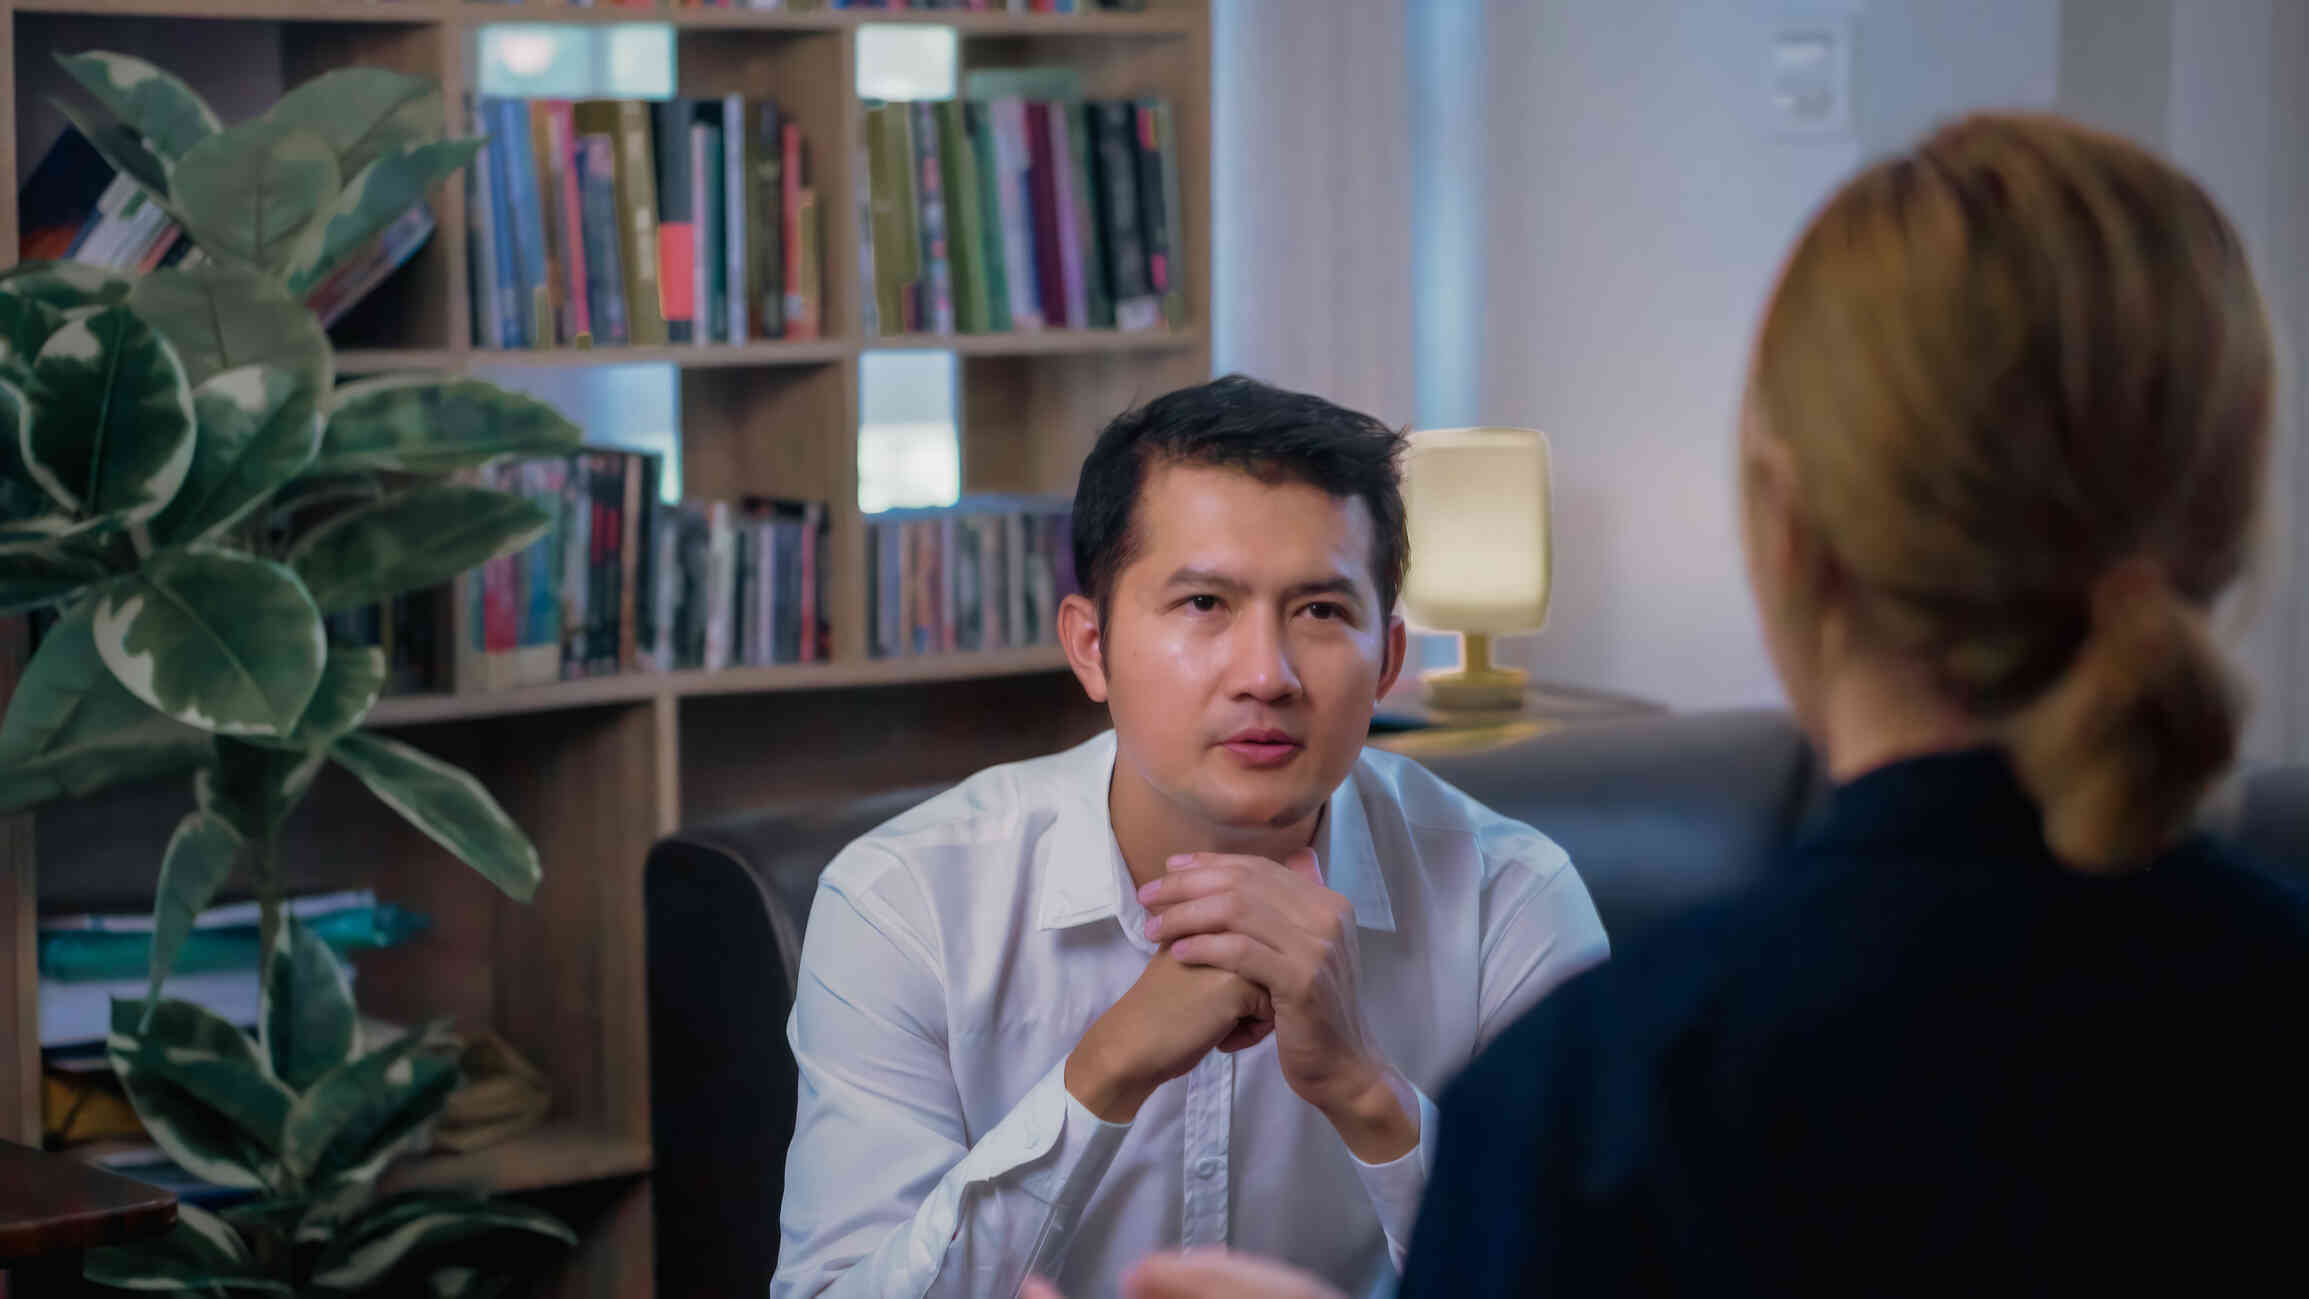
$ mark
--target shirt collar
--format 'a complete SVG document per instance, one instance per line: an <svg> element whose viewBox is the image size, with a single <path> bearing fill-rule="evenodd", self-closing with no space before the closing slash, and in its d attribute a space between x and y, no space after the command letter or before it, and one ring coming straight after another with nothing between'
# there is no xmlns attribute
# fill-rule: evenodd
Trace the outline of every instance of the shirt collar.
<svg viewBox="0 0 2309 1299"><path fill-rule="evenodd" d="M2008 855L2039 855L2044 852L2040 811L2021 784L2002 748L1984 747L1912 757L1865 773L1837 787L1800 841L1812 851L1864 858L1979 855L1983 850Z"/></svg>
<svg viewBox="0 0 2309 1299"><path fill-rule="evenodd" d="M1063 755L1057 777L1055 820L1045 840L1035 907L1039 930L1066 928L1114 916L1134 943L1152 949L1142 935L1146 913L1130 885L1130 875L1112 830L1108 793L1116 752L1115 732L1108 730ZM1351 901L1360 928L1394 932L1391 903L1355 776L1351 772L1331 796L1314 844L1328 886Z"/></svg>

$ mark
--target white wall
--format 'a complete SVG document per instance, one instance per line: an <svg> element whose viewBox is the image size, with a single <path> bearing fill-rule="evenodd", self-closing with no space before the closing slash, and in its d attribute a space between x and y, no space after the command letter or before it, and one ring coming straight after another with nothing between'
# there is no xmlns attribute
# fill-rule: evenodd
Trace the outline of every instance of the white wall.
<svg viewBox="0 0 2309 1299"><path fill-rule="evenodd" d="M1213 45L1213 208L1218 237L1214 251L1214 362L1221 373L1238 370L1282 386L1314 392L1397 425L1414 415L1411 107L1406 61L1406 0L1215 0Z"/></svg>
<svg viewBox="0 0 2309 1299"><path fill-rule="evenodd" d="M1482 419L1544 428L1555 446L1558 584L1549 628L1506 652L1546 677L1636 692L1682 707L1770 703L1779 697L1749 604L1738 547L1732 434L1749 340L1780 258L1813 207L1863 159L1965 106L2049 104L2055 88L2059 28L2055 0L1955 3L1914 0L1839 6L1858 15L1851 131L1831 139L1776 135L1763 82L1774 23L1823 10L1760 0L1698 6L1671 0L1488 0L1484 77L1491 88L1484 162L1483 351L1476 391Z"/></svg>
<svg viewBox="0 0 2309 1299"><path fill-rule="evenodd" d="M2309 4L2282 0L1217 0L1218 362L1317 390L1393 419L1537 425L1555 448L1558 579L1549 628L1502 651L1547 678L1644 694L1683 708L1768 703L1780 698L1747 599L1734 510L1732 430L1750 335L1780 258L1813 207L1863 160L1902 146L1941 119L1975 108L2054 107L2160 147L2210 185L2251 241L2296 376L2309 376L2309 142ZM2250 753L2309 760L2309 526L2309 455L2298 448L2309 413L2309 379L2289 382L2276 520L2245 656L2261 697ZM1773 132L1764 85L1769 36L1778 21L1828 12L1856 17L1852 129L1836 138L1791 138Z"/></svg>

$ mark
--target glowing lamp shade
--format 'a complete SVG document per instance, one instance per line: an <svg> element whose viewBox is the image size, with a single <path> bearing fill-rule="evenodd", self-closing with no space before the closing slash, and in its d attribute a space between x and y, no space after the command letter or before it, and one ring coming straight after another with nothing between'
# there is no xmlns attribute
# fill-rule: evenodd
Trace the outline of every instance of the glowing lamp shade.
<svg viewBox="0 0 2309 1299"><path fill-rule="evenodd" d="M1530 429L1466 428L1414 432L1404 461L1404 487L1411 562L1403 602L1410 620L1421 627L1462 633L1464 645L1463 667L1423 675L1429 703L1439 708L1510 709L1522 706L1525 674L1490 663L1490 636L1541 629L1548 609L1551 565L1548 446L1544 434Z"/></svg>

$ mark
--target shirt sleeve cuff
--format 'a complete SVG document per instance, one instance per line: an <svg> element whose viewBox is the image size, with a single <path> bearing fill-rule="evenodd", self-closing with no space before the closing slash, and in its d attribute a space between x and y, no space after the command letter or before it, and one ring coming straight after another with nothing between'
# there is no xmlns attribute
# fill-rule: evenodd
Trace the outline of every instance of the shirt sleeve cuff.
<svg viewBox="0 0 2309 1299"><path fill-rule="evenodd" d="M1429 1177L1439 1114L1431 1098L1407 1081L1416 1100L1419 1140L1412 1150L1394 1160L1379 1164L1368 1163L1348 1152L1386 1236L1390 1256L1398 1272L1403 1265L1413 1224Z"/></svg>
<svg viewBox="0 0 2309 1299"><path fill-rule="evenodd" d="M1035 1085L973 1155L983 1152L1002 1167L983 1169L982 1175L991 1177L1016 1170L1015 1185L1044 1203L1056 1207L1078 1207L1099 1184L1131 1126L1107 1122L1094 1115L1065 1089L1063 1061ZM992 1141L1016 1120L1016 1143Z"/></svg>

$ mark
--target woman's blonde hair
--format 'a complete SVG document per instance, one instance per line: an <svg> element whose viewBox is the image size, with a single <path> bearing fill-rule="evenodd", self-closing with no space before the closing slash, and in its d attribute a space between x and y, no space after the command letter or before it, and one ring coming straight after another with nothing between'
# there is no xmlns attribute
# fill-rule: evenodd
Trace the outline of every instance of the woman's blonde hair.
<svg viewBox="0 0 2309 1299"><path fill-rule="evenodd" d="M1797 505L1844 578L1857 634L1929 665L1951 698L2000 727L2057 855L2082 870L2141 864L2177 836L2234 755L2245 704L2205 624L2212 602L2243 570L2263 492L2274 384L2270 328L2238 234L2202 187L2138 146L2054 117L1999 114L1965 117L1851 180L1817 214L1789 257L1758 338L1749 391L1764 434L1784 444L1795 467Z"/></svg>

